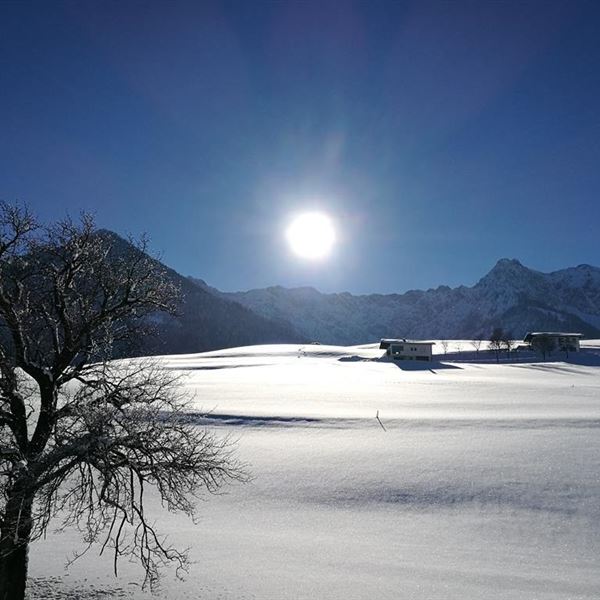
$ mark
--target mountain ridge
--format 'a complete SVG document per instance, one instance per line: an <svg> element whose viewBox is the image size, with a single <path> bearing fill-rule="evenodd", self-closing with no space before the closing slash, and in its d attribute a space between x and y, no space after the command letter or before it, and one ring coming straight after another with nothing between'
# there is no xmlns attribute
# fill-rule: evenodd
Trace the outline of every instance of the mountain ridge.
<svg viewBox="0 0 600 600"><path fill-rule="evenodd" d="M247 345L290 342L302 343L308 341L292 328L289 323L276 321L258 314L237 302L210 291L204 282L206 289L196 281L182 275L155 257L151 256L152 260L159 264L167 277L181 289L181 296L177 315L155 314L151 321L155 335L145 337L139 340L134 350L125 350L126 354L148 355L190 353ZM133 246L130 241L109 230L101 229L96 234L105 237L118 252L130 251Z"/></svg>
<svg viewBox="0 0 600 600"><path fill-rule="evenodd" d="M447 287L443 285L425 290L410 290L403 293L354 295L348 292L322 293L313 287L287 288L280 286L231 293L219 291L200 278L186 277L159 261L168 277L181 288L183 296L178 316L157 315L153 323L158 335L141 341L138 352L145 354L191 353L230 347L274 343L305 343L311 341L343 345L352 345L376 341L382 337L408 337L441 339L488 338L493 328L499 326L519 337L532 330L577 330L589 337L600 337L600 268L584 264L547 273L530 269L516 259L503 258L472 286ZM111 231L100 231L101 235L110 236L113 243L125 249L129 242Z"/></svg>
<svg viewBox="0 0 600 600"><path fill-rule="evenodd" d="M448 338L488 337L493 327L502 326L518 338L529 330L560 329L575 329L589 336L600 336L600 268L584 264L547 273L528 268L517 259L502 258L472 286L440 286L426 290L410 290L404 293L380 294L323 293L312 287L288 288L277 286L240 292L221 292L208 286L215 293L241 304L263 316L287 322L302 335L321 342L351 345L388 336Z"/></svg>

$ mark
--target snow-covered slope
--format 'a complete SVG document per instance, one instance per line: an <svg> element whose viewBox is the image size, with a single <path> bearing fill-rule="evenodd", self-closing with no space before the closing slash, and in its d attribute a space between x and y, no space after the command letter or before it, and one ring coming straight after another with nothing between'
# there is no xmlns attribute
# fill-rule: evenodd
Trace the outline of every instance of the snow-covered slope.
<svg viewBox="0 0 600 600"><path fill-rule="evenodd" d="M529 330L575 330L590 336L600 336L600 268L584 265L547 274L528 269L516 260L502 259L473 287L450 288L443 286L425 291L410 291L404 294L379 295L323 294L312 288L289 289L278 287L223 294L266 317L290 323L302 336L326 343L353 344L382 337L409 336L424 338L470 338L482 335L487 338L493 327L502 326L519 339Z"/></svg>
<svg viewBox="0 0 600 600"><path fill-rule="evenodd" d="M141 338L137 347L122 349L120 355L174 353L200 351L248 344L305 341L304 337L297 333L288 323L280 322L258 314L234 301L223 297L185 277L165 265L161 264L167 277L181 292L181 300L175 317L164 314L157 314L152 324L158 335ZM132 245L127 241L109 230L101 230L99 234L109 241L116 252L132 252Z"/></svg>
<svg viewBox="0 0 600 600"><path fill-rule="evenodd" d="M600 342L587 342L579 364L562 362L513 364L439 362L421 365L378 360L383 353L371 346L268 345L162 358L165 366L183 374L187 390L196 394L194 421L237 439L237 455L251 466L254 482L229 488L227 494L202 501L197 524L156 509L157 525L177 545L190 548L194 563L185 583L168 576L159 597L169 600L273 600L482 600L597 600L600 583ZM34 543L30 563L39 597L72 598L106 597L153 598L132 585L140 578L135 566L124 562L115 580L110 557L90 551L65 574L65 559L83 547L75 530ZM58 587L72 595L55 595ZM376 420L377 410L385 430Z"/></svg>

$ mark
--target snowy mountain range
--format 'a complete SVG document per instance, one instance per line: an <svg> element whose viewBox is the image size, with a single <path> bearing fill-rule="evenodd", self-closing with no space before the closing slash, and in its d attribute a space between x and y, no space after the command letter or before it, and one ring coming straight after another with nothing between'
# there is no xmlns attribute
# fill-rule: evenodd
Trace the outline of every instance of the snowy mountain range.
<svg viewBox="0 0 600 600"><path fill-rule="evenodd" d="M214 295L240 304L274 323L286 323L302 338L332 344L349 345L378 340L382 337L444 338L455 339L481 337L487 339L494 327L500 326L517 338L522 338L528 330L565 330L581 332L590 337L600 337L600 269L589 265L582 265L545 274L528 268L515 259L500 259L488 274L472 287L451 288L443 286L425 291L414 290L401 294L387 294L353 295L349 293L324 294L311 287L289 289L278 286L235 293L224 293L208 286L201 280L193 279L194 283Z"/></svg>
<svg viewBox="0 0 600 600"><path fill-rule="evenodd" d="M167 274L182 291L182 300L177 316L156 315L154 325L159 335L142 341L135 353L148 354L192 353L221 348L270 343L306 343L312 341L340 345L352 345L376 341L383 337L404 337L445 339L488 339L493 328L500 326L517 338L522 338L528 330L567 330L581 332L587 337L600 338L600 268L584 265L545 274L525 267L517 260L502 259L473 287L451 288L444 286L424 291L413 290L402 294L353 295L347 292L326 294L309 287L289 289L278 286L241 292L226 293L209 286L203 280L184 276L163 265ZM101 235L110 237L112 243L124 248L130 243L112 232L104 230Z"/></svg>

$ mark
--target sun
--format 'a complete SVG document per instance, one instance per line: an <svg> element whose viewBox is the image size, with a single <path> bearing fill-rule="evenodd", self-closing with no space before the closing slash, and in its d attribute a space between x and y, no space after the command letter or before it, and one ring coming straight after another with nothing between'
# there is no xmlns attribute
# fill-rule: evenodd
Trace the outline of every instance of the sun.
<svg viewBox="0 0 600 600"><path fill-rule="evenodd" d="M297 255L303 258L313 260L323 259L329 255L334 244L336 236L332 221L326 214L317 212L313 212L300 215L295 218L288 227L286 233L287 240L293 252Z"/></svg>

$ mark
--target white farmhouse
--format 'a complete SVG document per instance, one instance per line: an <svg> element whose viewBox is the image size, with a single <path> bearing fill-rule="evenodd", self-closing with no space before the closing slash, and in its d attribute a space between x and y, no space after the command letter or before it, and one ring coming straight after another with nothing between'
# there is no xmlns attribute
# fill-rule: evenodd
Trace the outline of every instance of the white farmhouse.
<svg viewBox="0 0 600 600"><path fill-rule="evenodd" d="M407 360L432 361L432 346L436 343L432 342L401 339L381 339L380 349L386 349L386 355L391 357L396 360Z"/></svg>
<svg viewBox="0 0 600 600"><path fill-rule="evenodd" d="M563 351L580 352L580 340L584 335L580 333L548 332L528 332L523 341L533 347L534 347L542 341L546 342L553 348Z"/></svg>

